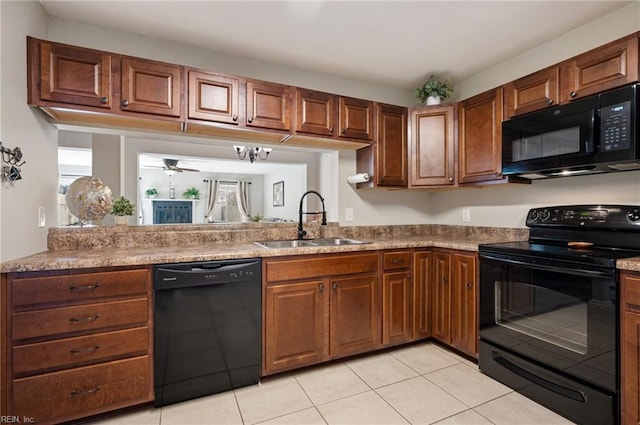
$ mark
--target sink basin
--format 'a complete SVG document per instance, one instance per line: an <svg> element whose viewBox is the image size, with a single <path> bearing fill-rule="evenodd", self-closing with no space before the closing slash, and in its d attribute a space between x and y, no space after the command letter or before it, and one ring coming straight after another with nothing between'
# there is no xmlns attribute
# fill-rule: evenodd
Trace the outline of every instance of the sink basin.
<svg viewBox="0 0 640 425"><path fill-rule="evenodd" d="M345 238L319 238L311 241L315 244L319 246L333 246L354 245L364 244L368 242Z"/></svg>
<svg viewBox="0 0 640 425"><path fill-rule="evenodd" d="M263 247L272 249L275 248L286 248L301 247L318 246L307 240L275 240L271 241L259 241L254 243Z"/></svg>
<svg viewBox="0 0 640 425"><path fill-rule="evenodd" d="M284 248L307 247L330 246L358 245L368 243L362 241L345 238L317 238L319 239L297 240L283 240L259 241L253 242L256 244L265 248L271 249Z"/></svg>

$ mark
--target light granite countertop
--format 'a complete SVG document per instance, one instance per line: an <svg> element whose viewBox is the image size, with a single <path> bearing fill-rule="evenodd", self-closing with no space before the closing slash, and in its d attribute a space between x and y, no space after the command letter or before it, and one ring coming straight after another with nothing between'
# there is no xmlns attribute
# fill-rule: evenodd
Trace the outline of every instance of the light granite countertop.
<svg viewBox="0 0 640 425"><path fill-rule="evenodd" d="M297 231L295 223L250 223L234 225L201 225L119 226L87 228L53 228L49 230L47 251L5 262L0 265L0 273L22 272L144 265L227 259L334 253L409 248L441 248L470 251L478 251L478 244L528 239L528 229L463 226L428 225L344 226L331 223L327 226L304 224L310 239L321 237L343 237L361 240L368 243L356 245L304 247L270 249L257 245L252 241L295 239ZM617 261L618 270L640 271L640 257Z"/></svg>

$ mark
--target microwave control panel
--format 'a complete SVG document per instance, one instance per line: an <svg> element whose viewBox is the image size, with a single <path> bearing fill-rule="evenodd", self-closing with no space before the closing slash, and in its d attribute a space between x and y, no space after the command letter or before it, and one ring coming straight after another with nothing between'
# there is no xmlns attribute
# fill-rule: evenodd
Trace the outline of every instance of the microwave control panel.
<svg viewBox="0 0 640 425"><path fill-rule="evenodd" d="M629 127L631 120L631 102L627 101L618 104L605 106L600 108L601 124L601 151L605 152L609 152L621 150L625 150L630 148L630 131Z"/></svg>

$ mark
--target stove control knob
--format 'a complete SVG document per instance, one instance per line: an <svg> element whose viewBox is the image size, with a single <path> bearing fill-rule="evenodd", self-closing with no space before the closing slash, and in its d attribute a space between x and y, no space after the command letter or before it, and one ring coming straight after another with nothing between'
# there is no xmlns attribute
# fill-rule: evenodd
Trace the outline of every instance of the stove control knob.
<svg viewBox="0 0 640 425"><path fill-rule="evenodd" d="M628 220L632 222L636 222L640 220L640 209L638 208L634 208L628 212L627 215Z"/></svg>
<svg viewBox="0 0 640 425"><path fill-rule="evenodd" d="M535 221L538 219L539 215L538 211L536 210L531 210L528 217L528 221Z"/></svg>
<svg viewBox="0 0 640 425"><path fill-rule="evenodd" d="M551 215L549 210L545 209L546 210L541 211L539 215L539 217L541 221L545 221L550 218L550 214Z"/></svg>

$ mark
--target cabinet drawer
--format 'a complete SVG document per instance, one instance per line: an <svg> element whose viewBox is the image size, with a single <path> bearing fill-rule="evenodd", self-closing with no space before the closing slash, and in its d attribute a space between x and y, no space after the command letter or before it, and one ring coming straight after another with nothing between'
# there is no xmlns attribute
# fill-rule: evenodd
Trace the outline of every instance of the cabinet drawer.
<svg viewBox="0 0 640 425"><path fill-rule="evenodd" d="M146 294L150 283L149 271L145 269L133 270L51 276L23 278L13 280L12 301L12 306L68 301L97 299L103 297L139 294Z"/></svg>
<svg viewBox="0 0 640 425"><path fill-rule="evenodd" d="M266 278L268 283L279 281L320 277L357 273L374 272L378 271L378 254L374 253L370 254L341 255L335 256L315 256L298 259L282 261L278 260L266 262Z"/></svg>
<svg viewBox="0 0 640 425"><path fill-rule="evenodd" d="M17 313L13 314L13 324L12 328L14 340L47 336L121 326L128 326L136 324L146 325L148 320L148 298L142 298L131 300L83 305L69 307L48 309Z"/></svg>
<svg viewBox="0 0 640 425"><path fill-rule="evenodd" d="M17 346L13 348L13 371L17 374L39 371L55 368L70 367L79 364L99 361L129 354L146 354L149 349L149 328L144 326L139 328L101 333L78 337L68 338L46 342Z"/></svg>
<svg viewBox="0 0 640 425"><path fill-rule="evenodd" d="M135 358L21 379L14 380L13 385L14 410L11 415L33 418L36 423L55 423L149 401L151 397L150 364L148 355Z"/></svg>
<svg viewBox="0 0 640 425"><path fill-rule="evenodd" d="M411 267L411 253L408 251L395 251L393 252L383 252L383 269L385 270L403 269Z"/></svg>

